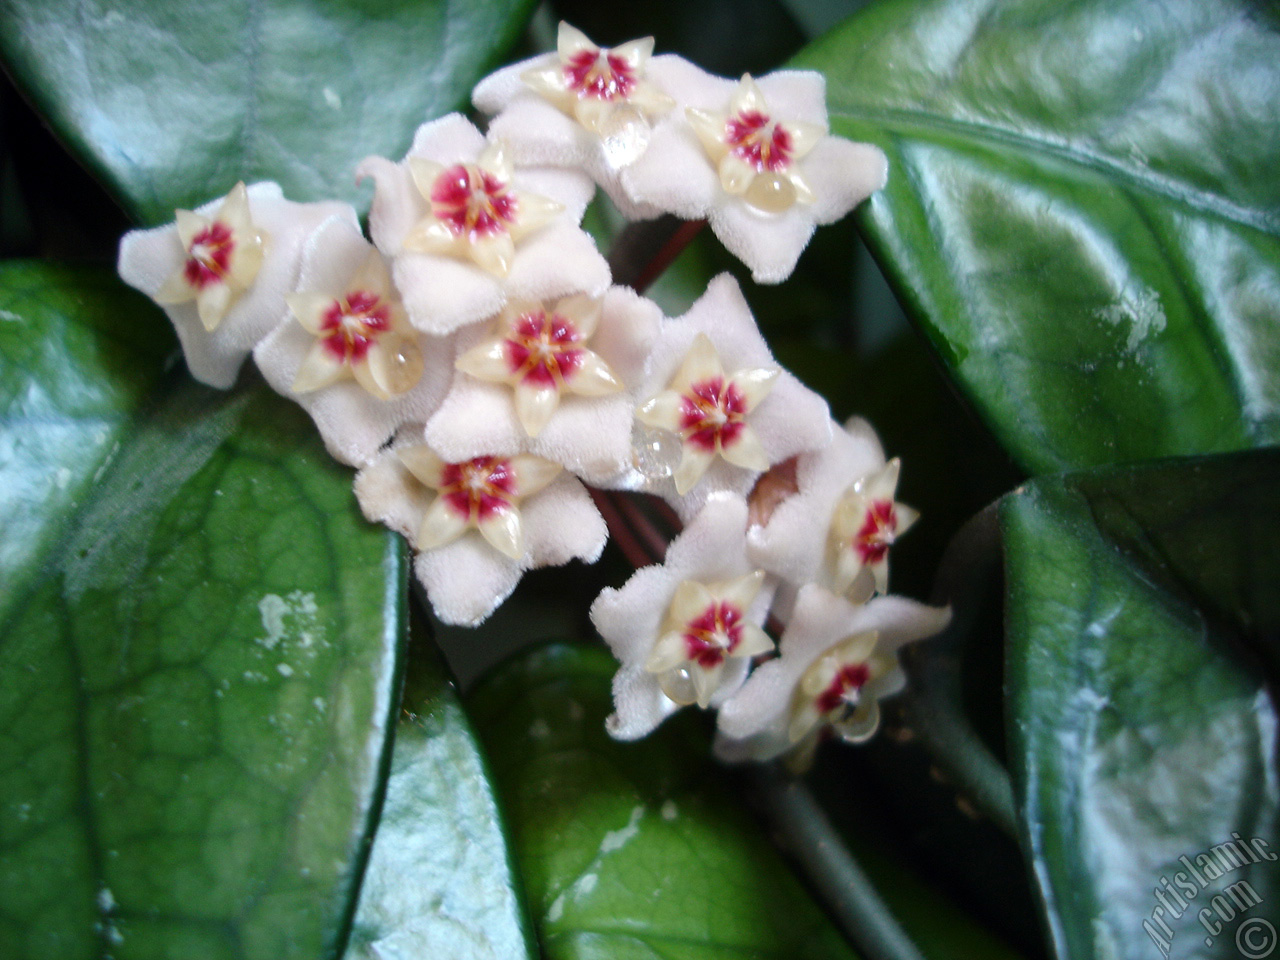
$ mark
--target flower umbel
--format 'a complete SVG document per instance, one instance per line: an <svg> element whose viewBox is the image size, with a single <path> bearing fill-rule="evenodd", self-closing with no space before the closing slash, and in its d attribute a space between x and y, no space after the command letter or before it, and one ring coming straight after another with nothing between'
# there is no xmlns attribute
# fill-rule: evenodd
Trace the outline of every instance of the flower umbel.
<svg viewBox="0 0 1280 960"><path fill-rule="evenodd" d="M664 693L675 703L685 705L695 702L704 709L721 686L726 660L733 658L747 658L773 650L773 643L760 627L746 618L746 612L756 598L764 578L763 572L758 570L727 582L707 584L687 579L678 585L666 615L661 633L645 666L646 671L655 674Z"/></svg>
<svg viewBox="0 0 1280 960"><path fill-rule="evenodd" d="M685 113L717 171L722 186L727 193L742 196L750 206L768 213L781 213L796 203L810 204L816 198L797 161L806 156L828 131L824 126L797 120L783 122L770 109L760 89L750 75L744 75L735 90L726 111L718 112L689 107Z"/></svg>
<svg viewBox="0 0 1280 960"><path fill-rule="evenodd" d="M537 493L549 484L561 471L560 465L529 455L506 457L479 457L460 463L445 463L424 445L397 450L401 463L423 484L436 490L438 495L424 515L418 535L418 549L428 550L450 543L469 529L476 529L493 548L516 561L524 555L523 527L519 509L520 501Z"/></svg>
<svg viewBox="0 0 1280 960"><path fill-rule="evenodd" d="M539 195L515 190L511 185L513 166L501 142L489 144L474 163L457 163L447 166L419 157L411 157L409 163L414 184L429 204L429 213L404 239L404 248L409 251L452 256L470 260L493 275L503 277L508 273L517 242L548 224L564 207L555 201Z"/></svg>
<svg viewBox="0 0 1280 960"><path fill-rule="evenodd" d="M912 508L894 500L901 462L896 457L878 471L853 482L837 502L832 515L829 538L835 589L856 602L866 601L874 592L886 593L888 586L888 555L891 545L918 519L919 513Z"/></svg>
<svg viewBox="0 0 1280 960"><path fill-rule="evenodd" d="M367 258L339 295L305 291L285 296L290 310L304 329L317 338L298 371L291 388L296 394L314 391L345 379L353 379L371 395L385 401L411 390L418 382L424 370L424 360L415 331L411 328L394 293L384 257L372 249Z"/></svg>
<svg viewBox="0 0 1280 960"><path fill-rule="evenodd" d="M601 301L581 294L562 299L549 309L541 304L510 304L503 310L495 334L457 358L457 369L480 380L507 384L513 388L516 413L527 435L536 438L551 417L565 392L590 397L619 392L624 386L607 363L586 346L600 321Z"/></svg>
<svg viewBox="0 0 1280 960"><path fill-rule="evenodd" d="M769 466L769 460L758 438L747 422L748 415L770 391L780 371L776 368L746 368L727 376L715 347L705 334L700 334L693 342L680 369L666 390L644 402L637 410L637 417L643 424L679 434L682 441L682 458L674 476L677 492L682 495L697 483L717 455L737 466L752 470L766 470Z"/></svg>
<svg viewBox="0 0 1280 960"><path fill-rule="evenodd" d="M183 264L164 284L154 296L159 304L174 304L195 300L199 319L208 332L216 329L237 297L252 284L262 265L267 237L251 220L245 183L238 183L229 193L214 216L208 217L186 210L176 210L177 233L185 254Z"/></svg>

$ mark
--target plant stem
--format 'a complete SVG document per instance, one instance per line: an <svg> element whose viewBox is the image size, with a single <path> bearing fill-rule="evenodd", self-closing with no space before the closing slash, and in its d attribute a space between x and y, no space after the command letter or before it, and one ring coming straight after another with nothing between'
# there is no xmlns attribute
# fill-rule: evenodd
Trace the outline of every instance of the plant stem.
<svg viewBox="0 0 1280 960"><path fill-rule="evenodd" d="M620 549L629 564L636 569L649 565L655 561L650 551L641 538L634 532L621 507L624 501L612 492L587 487L592 499L606 523L610 537Z"/></svg>
<svg viewBox="0 0 1280 960"><path fill-rule="evenodd" d="M850 939L871 960L924 960L923 956L876 890L866 873L846 847L804 783L791 778L776 764L753 766L748 775L769 821Z"/></svg>
<svg viewBox="0 0 1280 960"><path fill-rule="evenodd" d="M643 293L667 268L701 230L705 226L706 220L684 221L669 215L665 215L654 220L630 223L616 236L609 253L608 260L614 283L629 286L639 293Z"/></svg>
<svg viewBox="0 0 1280 960"><path fill-rule="evenodd" d="M935 582L932 602L952 604L953 618L945 633L906 650L903 658L909 681L904 703L909 724L930 751L939 769L954 783L1005 833L1017 838L1015 806L1010 775L977 732L963 708L961 676L962 649L982 605L984 590L999 566L1001 541L996 502L970 519L951 541L942 559Z"/></svg>

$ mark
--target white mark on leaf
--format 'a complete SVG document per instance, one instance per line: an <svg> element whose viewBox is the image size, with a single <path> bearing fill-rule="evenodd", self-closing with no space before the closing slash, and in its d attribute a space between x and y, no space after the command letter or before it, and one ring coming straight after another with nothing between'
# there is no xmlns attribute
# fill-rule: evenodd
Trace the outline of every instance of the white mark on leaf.
<svg viewBox="0 0 1280 960"><path fill-rule="evenodd" d="M606 833L600 845L599 851L602 856L617 851L626 845L639 831L639 823L644 814L644 806L638 806L633 809L628 823L625 827Z"/></svg>
<svg viewBox="0 0 1280 960"><path fill-rule="evenodd" d="M557 922L563 915L565 903L565 896L562 892L553 902L548 911L547 918L550 922Z"/></svg>
<svg viewBox="0 0 1280 960"><path fill-rule="evenodd" d="M1130 352L1136 351L1149 336L1163 332L1167 324L1167 318L1161 306L1158 294L1152 289L1140 285L1135 289L1126 290L1120 301L1095 311L1098 317L1115 326L1129 325L1126 347Z"/></svg>
<svg viewBox="0 0 1280 960"><path fill-rule="evenodd" d="M308 649L323 632L318 619L318 609L314 593L295 590L286 597L268 593L257 603L265 636L257 638L256 642L267 650L271 650L293 639L298 649Z"/></svg>

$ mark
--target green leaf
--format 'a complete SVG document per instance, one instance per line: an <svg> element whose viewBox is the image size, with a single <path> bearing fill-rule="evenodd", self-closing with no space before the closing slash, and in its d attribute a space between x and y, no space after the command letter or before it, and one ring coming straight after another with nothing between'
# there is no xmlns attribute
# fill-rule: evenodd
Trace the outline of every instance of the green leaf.
<svg viewBox="0 0 1280 960"><path fill-rule="evenodd" d="M1277 768L1277 714L1259 658L1258 639L1276 636L1274 586L1280 579L1280 530L1273 506L1280 501L1280 450L1116 469L1037 480L1008 498L1002 507L1007 559L1011 760L1031 859L1053 942L1061 958L1152 956L1172 944L1172 957L1234 955L1236 921L1216 930L1202 925L1201 909L1214 924L1241 910L1229 887L1241 882L1270 906L1280 900L1280 868L1254 856L1219 879L1204 864L1236 836L1280 847L1280 772ZM1220 913L1213 898L1227 897Z"/></svg>
<svg viewBox="0 0 1280 960"><path fill-rule="evenodd" d="M438 653L425 643L411 648L411 659L383 811L365 876L346 960L422 960L426 958L456 958L460 960L529 960L537 958L485 761Z"/></svg>
<svg viewBox="0 0 1280 960"><path fill-rule="evenodd" d="M66 142L97 173L137 219L154 224L171 218L176 207L189 208L223 194L237 181L276 180L294 201L336 198L366 206L368 194L354 185L353 166L367 154L401 157L417 124L468 104L470 88L518 36L532 0L472 0L468 2L385 0L300 5L290 0L235 0L218 4L164 0L12 0L0 7L0 53L27 93Z"/></svg>
<svg viewBox="0 0 1280 960"><path fill-rule="evenodd" d="M549 960L698 960L742 958L850 958L851 951L793 876L743 806L741 792L707 754L705 736L698 735L700 717L686 711L640 743L617 743L605 734L604 718L612 708L609 689L616 662L600 647L551 646L512 661L480 683L467 701L491 758L544 953Z"/></svg>
<svg viewBox="0 0 1280 960"><path fill-rule="evenodd" d="M1049 0L891 0L868 9L808 49L797 64L826 71L833 132L880 145L890 158L889 184L868 202L863 219L873 248L904 301L975 404L1019 462L1034 472L1176 455L1229 451L1280 441L1280 183L1274 175L1276 131L1280 126L1280 40L1276 7L1239 0L1094 0L1068 5Z"/></svg>
<svg viewBox="0 0 1280 960"><path fill-rule="evenodd" d="M6 958L334 958L342 948L385 770L403 615L405 560L399 540L365 523L353 505L349 473L326 455L305 415L263 389L221 395L161 369L174 340L158 310L104 271L10 264L0 268L0 519L4 527L0 605L0 933Z"/></svg>

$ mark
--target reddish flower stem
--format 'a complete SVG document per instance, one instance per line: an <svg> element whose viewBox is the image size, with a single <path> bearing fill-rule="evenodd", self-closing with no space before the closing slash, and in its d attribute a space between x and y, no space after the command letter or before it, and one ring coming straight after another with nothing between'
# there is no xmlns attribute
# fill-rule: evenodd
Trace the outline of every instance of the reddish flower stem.
<svg viewBox="0 0 1280 960"><path fill-rule="evenodd" d="M650 261L635 283L636 292L643 292L664 273L670 265L706 225L706 220L685 221Z"/></svg>
<svg viewBox="0 0 1280 960"><path fill-rule="evenodd" d="M632 223L622 230L615 239L608 255L608 259L614 282L620 285L630 286L641 294L663 273L706 224L706 220L682 221L670 216L664 216L655 220Z"/></svg>
<svg viewBox="0 0 1280 960"><path fill-rule="evenodd" d="M614 541L630 564L637 569L655 562L644 543L633 532L619 507L622 501L616 494L588 487L589 492L596 506L607 525L610 537Z"/></svg>

